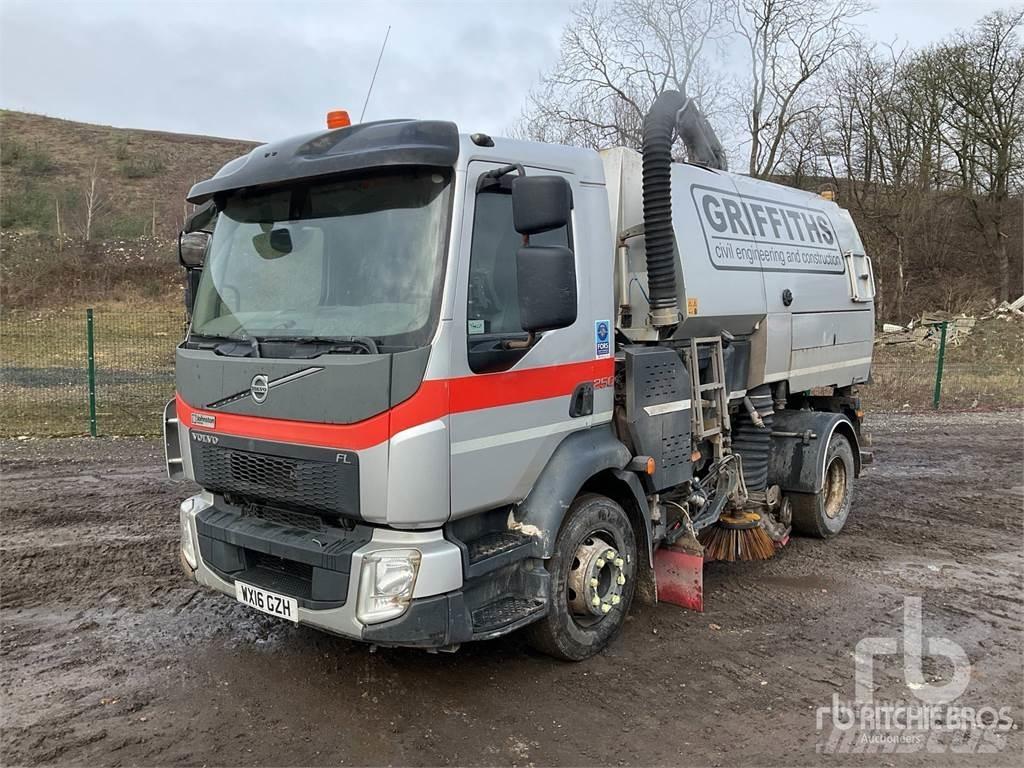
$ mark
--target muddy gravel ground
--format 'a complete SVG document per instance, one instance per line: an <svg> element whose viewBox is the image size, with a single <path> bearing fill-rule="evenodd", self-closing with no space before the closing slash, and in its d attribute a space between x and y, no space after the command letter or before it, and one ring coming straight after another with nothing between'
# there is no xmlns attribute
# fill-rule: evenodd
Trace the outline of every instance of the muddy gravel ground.
<svg viewBox="0 0 1024 768"><path fill-rule="evenodd" d="M401 765L486 764L630 765L961 764L963 753L933 750L954 744L952 733L906 754L882 754L869 744L850 754L828 754L828 731L816 730L817 708L854 697L854 646L862 637L902 635L904 596L922 597L924 636L948 638L963 647L972 665L969 685L957 704L1009 708L1014 724L1008 731L976 733L959 747L975 752L971 765L1020 765L1024 716L1022 665L1024 418L1020 413L879 415L869 422L877 462L857 485L854 512L842 536L829 542L798 538L770 562L706 567L706 613L698 614L669 605L635 605L624 631L603 654L582 664L562 664L529 651L518 637L466 646L453 655L368 647L261 616L226 597L197 590L178 570L176 505L192 488L165 480L159 443L145 440L40 440L3 442L0 639L3 764ZM876 661L875 700L914 703L899 655ZM931 656L924 663L925 680L937 685L953 676L952 664Z"/></svg>

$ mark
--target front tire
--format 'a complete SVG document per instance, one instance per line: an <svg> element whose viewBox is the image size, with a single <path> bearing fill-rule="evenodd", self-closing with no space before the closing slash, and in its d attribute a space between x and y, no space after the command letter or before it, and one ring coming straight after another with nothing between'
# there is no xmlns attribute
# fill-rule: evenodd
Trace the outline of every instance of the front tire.
<svg viewBox="0 0 1024 768"><path fill-rule="evenodd" d="M623 508L613 500L597 494L586 494L577 498L570 507L556 540L553 554L547 565L551 580L550 606L545 618L527 628L529 643L539 651L562 660L579 661L599 653L623 626L635 590L637 573L637 545L632 525Z"/></svg>
<svg viewBox="0 0 1024 768"><path fill-rule="evenodd" d="M846 437L840 434L833 434L826 453L823 488L818 494L805 494L795 493L789 495L792 506L792 522L794 530L800 534L821 538L831 538L838 534L846 524L852 504L853 486L855 467L852 447Z"/></svg>

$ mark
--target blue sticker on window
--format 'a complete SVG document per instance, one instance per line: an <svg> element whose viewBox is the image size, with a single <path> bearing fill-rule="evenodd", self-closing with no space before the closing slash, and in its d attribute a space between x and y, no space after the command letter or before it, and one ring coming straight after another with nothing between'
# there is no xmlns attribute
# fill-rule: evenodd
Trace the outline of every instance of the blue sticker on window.
<svg viewBox="0 0 1024 768"><path fill-rule="evenodd" d="M606 320L600 320L595 322L595 351L598 358L610 356L611 351L610 330L610 323Z"/></svg>

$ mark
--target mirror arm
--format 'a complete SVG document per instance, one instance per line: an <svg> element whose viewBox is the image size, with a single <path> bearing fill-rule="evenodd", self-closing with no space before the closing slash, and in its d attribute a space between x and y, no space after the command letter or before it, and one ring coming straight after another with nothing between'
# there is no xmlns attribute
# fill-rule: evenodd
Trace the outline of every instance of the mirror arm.
<svg viewBox="0 0 1024 768"><path fill-rule="evenodd" d="M522 164L518 163L513 163L499 168L488 171L485 175L486 177L496 179L514 171L516 171L520 177L525 177L526 173Z"/></svg>

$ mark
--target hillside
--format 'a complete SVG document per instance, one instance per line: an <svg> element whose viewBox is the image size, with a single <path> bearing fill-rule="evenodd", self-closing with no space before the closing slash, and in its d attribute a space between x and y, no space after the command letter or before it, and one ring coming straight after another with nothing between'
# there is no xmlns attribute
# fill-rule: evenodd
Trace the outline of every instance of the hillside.
<svg viewBox="0 0 1024 768"><path fill-rule="evenodd" d="M184 213L183 196L195 181L209 176L228 160L250 150L256 143L217 138L93 125L31 114L2 110L0 114L0 160L2 179L2 205L0 227L9 232L57 234L57 210L59 204L62 234L78 239L84 235L86 204L91 181L95 171L97 200L91 238L132 238L145 235L169 238L178 233Z"/></svg>
<svg viewBox="0 0 1024 768"><path fill-rule="evenodd" d="M5 310L124 300L158 301L178 306L182 275L176 259L175 238L190 207L183 200L194 181L208 177L229 160L252 149L254 142L94 125L0 109L0 302ZM88 216L90 195L93 201L91 223Z"/></svg>
<svg viewBox="0 0 1024 768"><path fill-rule="evenodd" d="M183 197L194 182L207 177L229 160L250 150L256 143L212 137L106 127L0 109L0 301L5 309L136 298L178 302L181 274L176 262L173 242L189 209ZM924 312L938 310L974 313L986 312L999 287L990 249L972 221L969 207L959 195L932 192L911 215L902 210L865 211L854 206L841 189L839 203L849 206L873 261L879 290L876 304L880 321L904 323ZM1003 234L1008 245L1012 296L1020 295L1024 234L1021 200L1008 200ZM826 179L779 179L782 183L818 189ZM893 217L899 218L906 238L893 246ZM91 221L89 199L94 190Z"/></svg>

